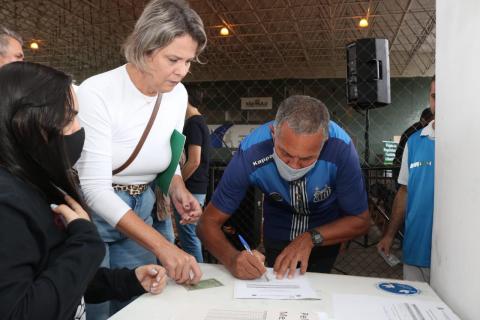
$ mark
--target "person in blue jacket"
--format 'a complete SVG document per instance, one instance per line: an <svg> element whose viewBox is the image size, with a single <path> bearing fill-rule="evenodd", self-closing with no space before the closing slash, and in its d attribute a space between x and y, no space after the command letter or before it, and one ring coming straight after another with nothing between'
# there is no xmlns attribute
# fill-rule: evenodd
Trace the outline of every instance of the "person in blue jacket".
<svg viewBox="0 0 480 320"><path fill-rule="evenodd" d="M383 252L388 256L397 232L404 223L405 229L403 243L403 276L404 280L430 282L430 273L434 203L435 143L435 120L433 119L428 125L410 136L403 152L402 161L398 181L400 186L394 200L391 219L385 234L377 246L379 250ZM430 86L429 101L431 112L435 116L435 77L433 77Z"/></svg>
<svg viewBox="0 0 480 320"><path fill-rule="evenodd" d="M339 251L340 243L366 233L369 227L369 214L366 190L357 153L351 139L345 131L330 119L328 110L322 102L309 96L294 95L284 100L279 106L275 121L264 124L255 130L242 141L238 151L228 165L214 194L199 222L197 231L206 249L224 264L235 277L242 279L256 279L265 272L264 261L276 272L278 278L292 277L299 263L301 272L330 272ZM264 213L263 236L265 256L255 250L250 252L237 250L227 240L221 229L223 224L237 209L249 186L257 186L264 194Z"/></svg>

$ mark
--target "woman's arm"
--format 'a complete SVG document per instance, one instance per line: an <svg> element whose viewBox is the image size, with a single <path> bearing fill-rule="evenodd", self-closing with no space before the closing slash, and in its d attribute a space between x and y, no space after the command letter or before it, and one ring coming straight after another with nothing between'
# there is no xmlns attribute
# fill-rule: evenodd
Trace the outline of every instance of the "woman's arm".
<svg viewBox="0 0 480 320"><path fill-rule="evenodd" d="M201 157L202 147L198 145L196 145L190 144L187 149L188 151L188 155L186 163L184 165L181 170L183 180L186 181L191 177L193 173L197 170L201 163Z"/></svg>
<svg viewBox="0 0 480 320"><path fill-rule="evenodd" d="M66 230L66 238L64 242L51 249L56 251L44 252L43 248L54 245L55 241L59 241L59 234L49 235L43 226L35 223L34 219L25 219L34 213L21 212L10 205L0 205L0 224L2 228L0 235L1 250L0 254L0 313L3 319L71 319L85 291L90 280L94 275L103 258L105 252L104 245L92 223L83 219L76 220L69 224ZM38 269L41 260L46 254L50 257L43 269ZM29 210L35 210L35 214L41 214L42 208L29 208Z"/></svg>
<svg viewBox="0 0 480 320"><path fill-rule="evenodd" d="M86 133L84 148L81 156L76 165L83 194L87 203L93 211L104 219L114 228L118 222L131 208L119 197L115 193L112 186L113 132L114 130L113 125L117 116L109 107L110 101L105 101L104 94L92 88L92 84L87 82L82 84L77 91L77 95L79 103L79 120Z"/></svg>
<svg viewBox="0 0 480 320"><path fill-rule="evenodd" d="M126 268L118 269L99 268L94 277L90 283L84 296L86 303L99 303L114 299L121 301L125 301L139 295L148 292L155 294L161 293L166 284L166 276L165 269L158 265L145 265L131 270Z"/></svg>
<svg viewBox="0 0 480 320"><path fill-rule="evenodd" d="M117 229L147 249L155 254L167 271L167 275L179 283L196 283L200 280L202 273L194 257L188 254L169 242L154 229L148 225L130 209L120 220L117 225Z"/></svg>

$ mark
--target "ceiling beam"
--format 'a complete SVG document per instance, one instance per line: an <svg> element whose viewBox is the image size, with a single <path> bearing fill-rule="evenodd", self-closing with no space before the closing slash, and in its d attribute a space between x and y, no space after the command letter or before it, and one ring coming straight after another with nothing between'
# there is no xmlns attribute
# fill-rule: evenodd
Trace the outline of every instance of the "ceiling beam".
<svg viewBox="0 0 480 320"><path fill-rule="evenodd" d="M422 46L425 42L428 37L432 32L436 26L436 22L435 15L432 15L427 23L426 27L424 28L423 29L422 35L418 36L416 42L412 49L409 53L409 57L405 64L405 66L401 72L401 74L403 74L415 55L417 54L417 52ZM428 70L431 65L429 66L425 66L425 68L424 72Z"/></svg>
<svg viewBox="0 0 480 320"><path fill-rule="evenodd" d="M290 17L292 19L294 26L295 32L297 35L299 42L300 45L306 60L308 66L312 65L311 64L311 60L305 46L305 41L302 32L299 27L298 24L296 17L293 11L293 8L290 2L290 0L285 0Z"/></svg>
<svg viewBox="0 0 480 320"><path fill-rule="evenodd" d="M406 7L399 22L393 38L390 44L390 49L392 46L396 41L398 37L400 31L408 13L409 13L413 0L408 0L407 6Z"/></svg>
<svg viewBox="0 0 480 320"><path fill-rule="evenodd" d="M245 0L251 10L251 12L255 17L259 25L262 29L263 30L265 35L276 52L283 62L284 63L284 67L286 68L288 67L286 61L284 60L282 52L279 49L275 41L273 41L268 31L259 16L255 9L251 3L250 0Z"/></svg>
<svg viewBox="0 0 480 320"><path fill-rule="evenodd" d="M220 19L223 24L228 27L229 25L218 11L216 7L213 4L211 0L206 0L206 2L209 7L217 17L219 19ZM234 37L238 40L241 45L249 51L250 55L254 56L253 52L252 52L236 34L235 31L230 28L229 29L230 31ZM226 51L222 50L219 46L218 48L233 64L238 66L241 67L237 61Z"/></svg>

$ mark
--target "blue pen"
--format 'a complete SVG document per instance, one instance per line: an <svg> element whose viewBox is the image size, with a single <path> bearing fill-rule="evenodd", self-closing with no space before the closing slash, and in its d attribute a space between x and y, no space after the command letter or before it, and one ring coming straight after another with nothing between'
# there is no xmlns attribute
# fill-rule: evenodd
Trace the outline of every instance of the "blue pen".
<svg viewBox="0 0 480 320"><path fill-rule="evenodd" d="M253 256L253 254L250 248L250 247L244 238L239 234L237 234L240 241L247 252ZM264 274L265 278L267 281L271 281L270 280L265 272Z"/></svg>

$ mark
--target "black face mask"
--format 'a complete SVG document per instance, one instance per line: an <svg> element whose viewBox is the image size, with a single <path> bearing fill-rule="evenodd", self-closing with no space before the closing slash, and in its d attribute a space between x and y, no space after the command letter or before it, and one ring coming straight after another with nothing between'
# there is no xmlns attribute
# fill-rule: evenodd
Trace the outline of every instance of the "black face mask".
<svg viewBox="0 0 480 320"><path fill-rule="evenodd" d="M65 169L61 162L62 156L56 146L58 145L58 141L51 141L46 145L41 147L34 151L33 156L36 161L47 173L51 180L60 186L63 184L60 177L65 176L61 172ZM83 147L85 139L85 131L83 128L69 135L64 135L63 138L65 146L66 155L70 165L73 167L80 157Z"/></svg>
<svg viewBox="0 0 480 320"><path fill-rule="evenodd" d="M66 152L70 163L73 167L79 159L81 155L83 148L85 140L85 131L83 127L81 129L69 135L64 135L64 140L66 148Z"/></svg>

